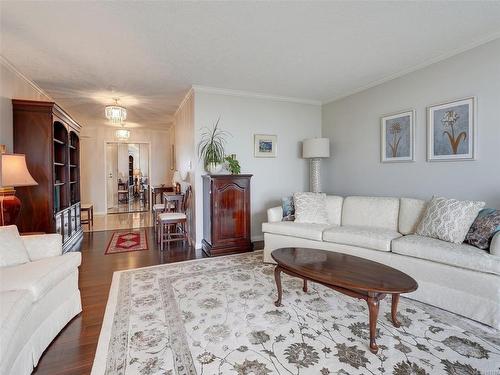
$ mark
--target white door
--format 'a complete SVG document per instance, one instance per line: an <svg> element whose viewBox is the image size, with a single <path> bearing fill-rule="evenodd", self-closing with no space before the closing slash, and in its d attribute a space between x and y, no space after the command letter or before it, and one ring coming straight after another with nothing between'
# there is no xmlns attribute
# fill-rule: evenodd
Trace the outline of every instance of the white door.
<svg viewBox="0 0 500 375"><path fill-rule="evenodd" d="M117 175L118 167L118 159L117 144L108 143L106 149L106 181L107 199L107 203L108 209L117 206L118 202L118 179Z"/></svg>

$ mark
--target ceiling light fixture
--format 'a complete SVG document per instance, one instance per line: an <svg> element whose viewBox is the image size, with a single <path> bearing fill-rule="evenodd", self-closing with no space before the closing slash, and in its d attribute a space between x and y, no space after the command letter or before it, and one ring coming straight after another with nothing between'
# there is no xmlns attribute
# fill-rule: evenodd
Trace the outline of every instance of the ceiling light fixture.
<svg viewBox="0 0 500 375"><path fill-rule="evenodd" d="M118 105L118 100L120 99L114 98L115 103L113 104L115 105L110 105L105 107L105 115L108 120L115 124L119 124L126 120L127 115L127 111L125 108Z"/></svg>
<svg viewBox="0 0 500 375"><path fill-rule="evenodd" d="M116 137L118 141L127 141L130 137L130 132L127 128L126 130L123 123L120 125L122 126L121 128L116 130L115 133L115 137Z"/></svg>

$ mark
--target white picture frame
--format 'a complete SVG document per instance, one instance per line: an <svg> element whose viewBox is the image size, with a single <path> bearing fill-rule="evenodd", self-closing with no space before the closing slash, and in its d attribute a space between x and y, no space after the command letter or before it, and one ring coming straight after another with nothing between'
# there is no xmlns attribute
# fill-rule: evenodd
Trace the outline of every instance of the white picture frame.
<svg viewBox="0 0 500 375"><path fill-rule="evenodd" d="M411 109L382 116L380 120L380 138L381 150L380 159L382 163L407 162L411 162L415 161L415 125L416 113L415 109Z"/></svg>
<svg viewBox="0 0 500 375"><path fill-rule="evenodd" d="M477 138L477 120L476 115L477 100L475 96L439 103L427 107L427 161L431 162L440 161L459 161L476 160Z"/></svg>
<svg viewBox="0 0 500 375"><path fill-rule="evenodd" d="M261 158L273 158L277 156L277 135L255 134L254 137L254 156Z"/></svg>

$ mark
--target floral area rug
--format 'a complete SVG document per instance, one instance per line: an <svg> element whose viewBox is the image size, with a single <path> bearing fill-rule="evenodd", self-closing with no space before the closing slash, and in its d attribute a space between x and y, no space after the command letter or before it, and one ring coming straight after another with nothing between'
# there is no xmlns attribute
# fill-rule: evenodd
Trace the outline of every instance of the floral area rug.
<svg viewBox="0 0 500 375"><path fill-rule="evenodd" d="M371 354L368 345L368 319L366 303L338 293L318 284L310 283L308 294L303 292L301 280L283 274L283 307L276 308L273 303L277 295L273 274L274 266L262 264L262 253L215 258L164 265L115 273L92 374L207 374L261 375L274 374L394 374L398 375L413 374L497 374L500 366L500 332L458 316L402 297L399 307L400 328L393 327L390 320L390 298L381 302L378 324L378 354Z"/></svg>
<svg viewBox="0 0 500 375"><path fill-rule="evenodd" d="M147 237L145 230L135 230L133 231L121 232L117 232L113 233L112 237L105 252L106 255L110 254L126 252L144 250L148 250Z"/></svg>

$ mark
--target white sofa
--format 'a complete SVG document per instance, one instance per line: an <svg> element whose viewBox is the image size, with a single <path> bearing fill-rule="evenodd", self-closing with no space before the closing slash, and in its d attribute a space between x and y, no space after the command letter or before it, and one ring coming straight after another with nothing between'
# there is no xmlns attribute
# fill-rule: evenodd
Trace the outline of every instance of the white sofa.
<svg viewBox="0 0 500 375"><path fill-rule="evenodd" d="M500 234L496 234L491 245L490 253L466 244L454 244L439 240L414 234L419 221L425 209L426 201L407 198L375 197L355 197L326 196L326 205L330 224L307 224L288 221L282 221L282 207L275 207L268 210L268 222L262 225L265 243L264 252L264 261L272 263L271 252L280 247L308 247L346 253L376 261L396 268L412 276L419 284L418 290L405 296L430 304L500 329Z"/></svg>
<svg viewBox="0 0 500 375"><path fill-rule="evenodd" d="M62 240L60 235L56 234L25 236L20 237L29 258L17 265L5 266L5 257L12 256L6 252L12 242L3 229L0 232L0 242L3 242L0 256L4 266L0 267L0 374L22 375L31 373L46 348L70 320L81 312L81 301L78 286L78 267L81 261L81 255L78 251L62 254Z"/></svg>

